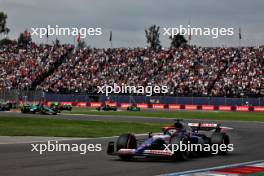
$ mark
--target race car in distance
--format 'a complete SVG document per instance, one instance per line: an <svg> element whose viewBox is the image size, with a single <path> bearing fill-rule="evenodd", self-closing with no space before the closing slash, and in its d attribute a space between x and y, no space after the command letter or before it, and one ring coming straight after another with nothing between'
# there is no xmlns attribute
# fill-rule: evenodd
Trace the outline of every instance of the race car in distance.
<svg viewBox="0 0 264 176"><path fill-rule="evenodd" d="M219 146L223 144L227 145L230 144L229 136L226 133L227 130L232 128L224 127L220 126L220 124L210 123L186 123L181 120L177 120L173 125L164 127L162 129L162 133L153 135L152 133L149 133L148 137L142 141L138 139L131 133L120 135L117 141L115 146L115 142L109 142L107 150L107 154L112 155L118 156L122 159L130 159L136 156L141 156L150 157L175 159L186 160L190 158L190 156L198 156L204 154L211 154L210 150L205 152L203 151L194 151L196 152L185 150L184 151L178 150L173 152L166 150L168 146L171 147L175 144L179 145L182 144L200 144L204 146L206 143L210 148L213 144ZM227 149L218 153L219 154L227 154L228 150Z"/></svg>
<svg viewBox="0 0 264 176"><path fill-rule="evenodd" d="M115 106L105 105L103 105L100 107L95 108L99 111L117 111L117 107Z"/></svg>
<svg viewBox="0 0 264 176"><path fill-rule="evenodd" d="M0 111L10 111L10 110L12 106L12 104L10 103L5 103L1 102L0 105Z"/></svg>
<svg viewBox="0 0 264 176"><path fill-rule="evenodd" d="M50 115L56 115L57 113L48 107L46 107L43 105L39 104L35 105L31 104L26 104L28 105L22 105L21 110L22 113L30 113L34 114L36 113Z"/></svg>
<svg viewBox="0 0 264 176"><path fill-rule="evenodd" d="M135 105L132 105L127 107L127 111L140 111L140 108Z"/></svg>
<svg viewBox="0 0 264 176"><path fill-rule="evenodd" d="M59 113L64 110L68 111L72 111L72 106L68 104L64 104L62 105L61 103L57 102L53 102L52 104L51 102L50 109L51 109L56 112Z"/></svg>

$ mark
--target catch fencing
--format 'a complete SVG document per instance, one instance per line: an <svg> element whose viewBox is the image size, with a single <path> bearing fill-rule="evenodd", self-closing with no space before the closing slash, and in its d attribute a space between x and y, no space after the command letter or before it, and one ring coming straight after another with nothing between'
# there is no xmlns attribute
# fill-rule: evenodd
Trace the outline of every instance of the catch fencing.
<svg viewBox="0 0 264 176"><path fill-rule="evenodd" d="M31 102L44 101L45 93L41 91L23 90L0 90L0 102L16 102L27 101Z"/></svg>
<svg viewBox="0 0 264 176"><path fill-rule="evenodd" d="M149 97L145 96L138 96L116 95L112 95L107 97L102 95L103 96L97 95L91 95L78 93L72 94L63 94L45 93L45 100L47 101L70 102L102 102L109 101L119 103L133 103L156 104L179 104L202 105L212 105L217 106L221 105L234 106L248 105L255 106L264 106L264 97L258 97L254 98L250 97L237 98L217 97L185 97L163 96L153 96Z"/></svg>
<svg viewBox="0 0 264 176"><path fill-rule="evenodd" d="M34 91L30 90L0 90L0 102L8 102L6 101L16 102L70 102L74 104L83 103L87 104L96 102L100 103L109 102L114 102L118 104L142 104L153 105L157 105L161 104L166 106L173 105L195 105L200 106L202 105L215 106L264 106L264 97L247 97L239 98L217 97L186 97L164 96L150 96L152 97L144 96L115 95L106 96L102 95L94 95L82 93L63 94L57 93L49 93L37 90Z"/></svg>

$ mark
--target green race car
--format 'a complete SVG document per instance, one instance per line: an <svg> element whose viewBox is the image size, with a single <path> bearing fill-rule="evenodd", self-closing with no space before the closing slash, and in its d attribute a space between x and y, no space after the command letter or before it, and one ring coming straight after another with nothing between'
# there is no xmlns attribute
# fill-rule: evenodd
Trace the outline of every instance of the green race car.
<svg viewBox="0 0 264 176"><path fill-rule="evenodd" d="M26 104L28 105L23 105L21 108L21 112L24 113L29 113L36 114L34 113L44 114L51 115L55 115L58 113L53 110L49 108L39 104L35 105L31 104Z"/></svg>
<svg viewBox="0 0 264 176"><path fill-rule="evenodd" d="M64 110L68 111L72 111L72 106L68 104L66 104L62 105L61 103L57 102L53 102L52 104L51 102L50 108L56 112L60 113L60 112Z"/></svg>
<svg viewBox="0 0 264 176"><path fill-rule="evenodd" d="M135 105L132 105L127 107L127 111L140 111L140 108Z"/></svg>

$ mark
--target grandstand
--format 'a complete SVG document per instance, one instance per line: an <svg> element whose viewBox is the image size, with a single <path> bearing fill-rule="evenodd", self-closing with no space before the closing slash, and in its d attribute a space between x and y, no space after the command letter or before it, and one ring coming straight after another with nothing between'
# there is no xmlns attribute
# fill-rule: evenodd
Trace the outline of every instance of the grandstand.
<svg viewBox="0 0 264 176"><path fill-rule="evenodd" d="M176 48L154 51L149 49L137 48L132 49L124 48L102 49L95 48L75 49L70 45L38 45L34 43L29 44L26 48L21 49L16 43L2 47L0 50L0 89L39 90L56 93L84 93L97 94L97 86L106 84L111 85L114 83L140 86L153 85L166 85L170 88L168 95L179 96L208 96L231 97L259 97L263 96L264 82L264 48L243 47L239 48L225 48L221 47L215 48L196 47Z"/></svg>

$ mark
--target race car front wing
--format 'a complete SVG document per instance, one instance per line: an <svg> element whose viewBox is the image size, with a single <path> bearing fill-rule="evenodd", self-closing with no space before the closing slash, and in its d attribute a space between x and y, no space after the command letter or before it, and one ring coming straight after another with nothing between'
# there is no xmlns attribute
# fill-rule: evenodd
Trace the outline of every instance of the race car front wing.
<svg viewBox="0 0 264 176"><path fill-rule="evenodd" d="M145 150L139 153L135 151L137 150L135 149L120 149L116 151L115 152L114 142L109 142L107 150L107 154L110 155L122 156L123 155L141 156L158 157L172 157L173 155L173 153L169 151L161 150Z"/></svg>

